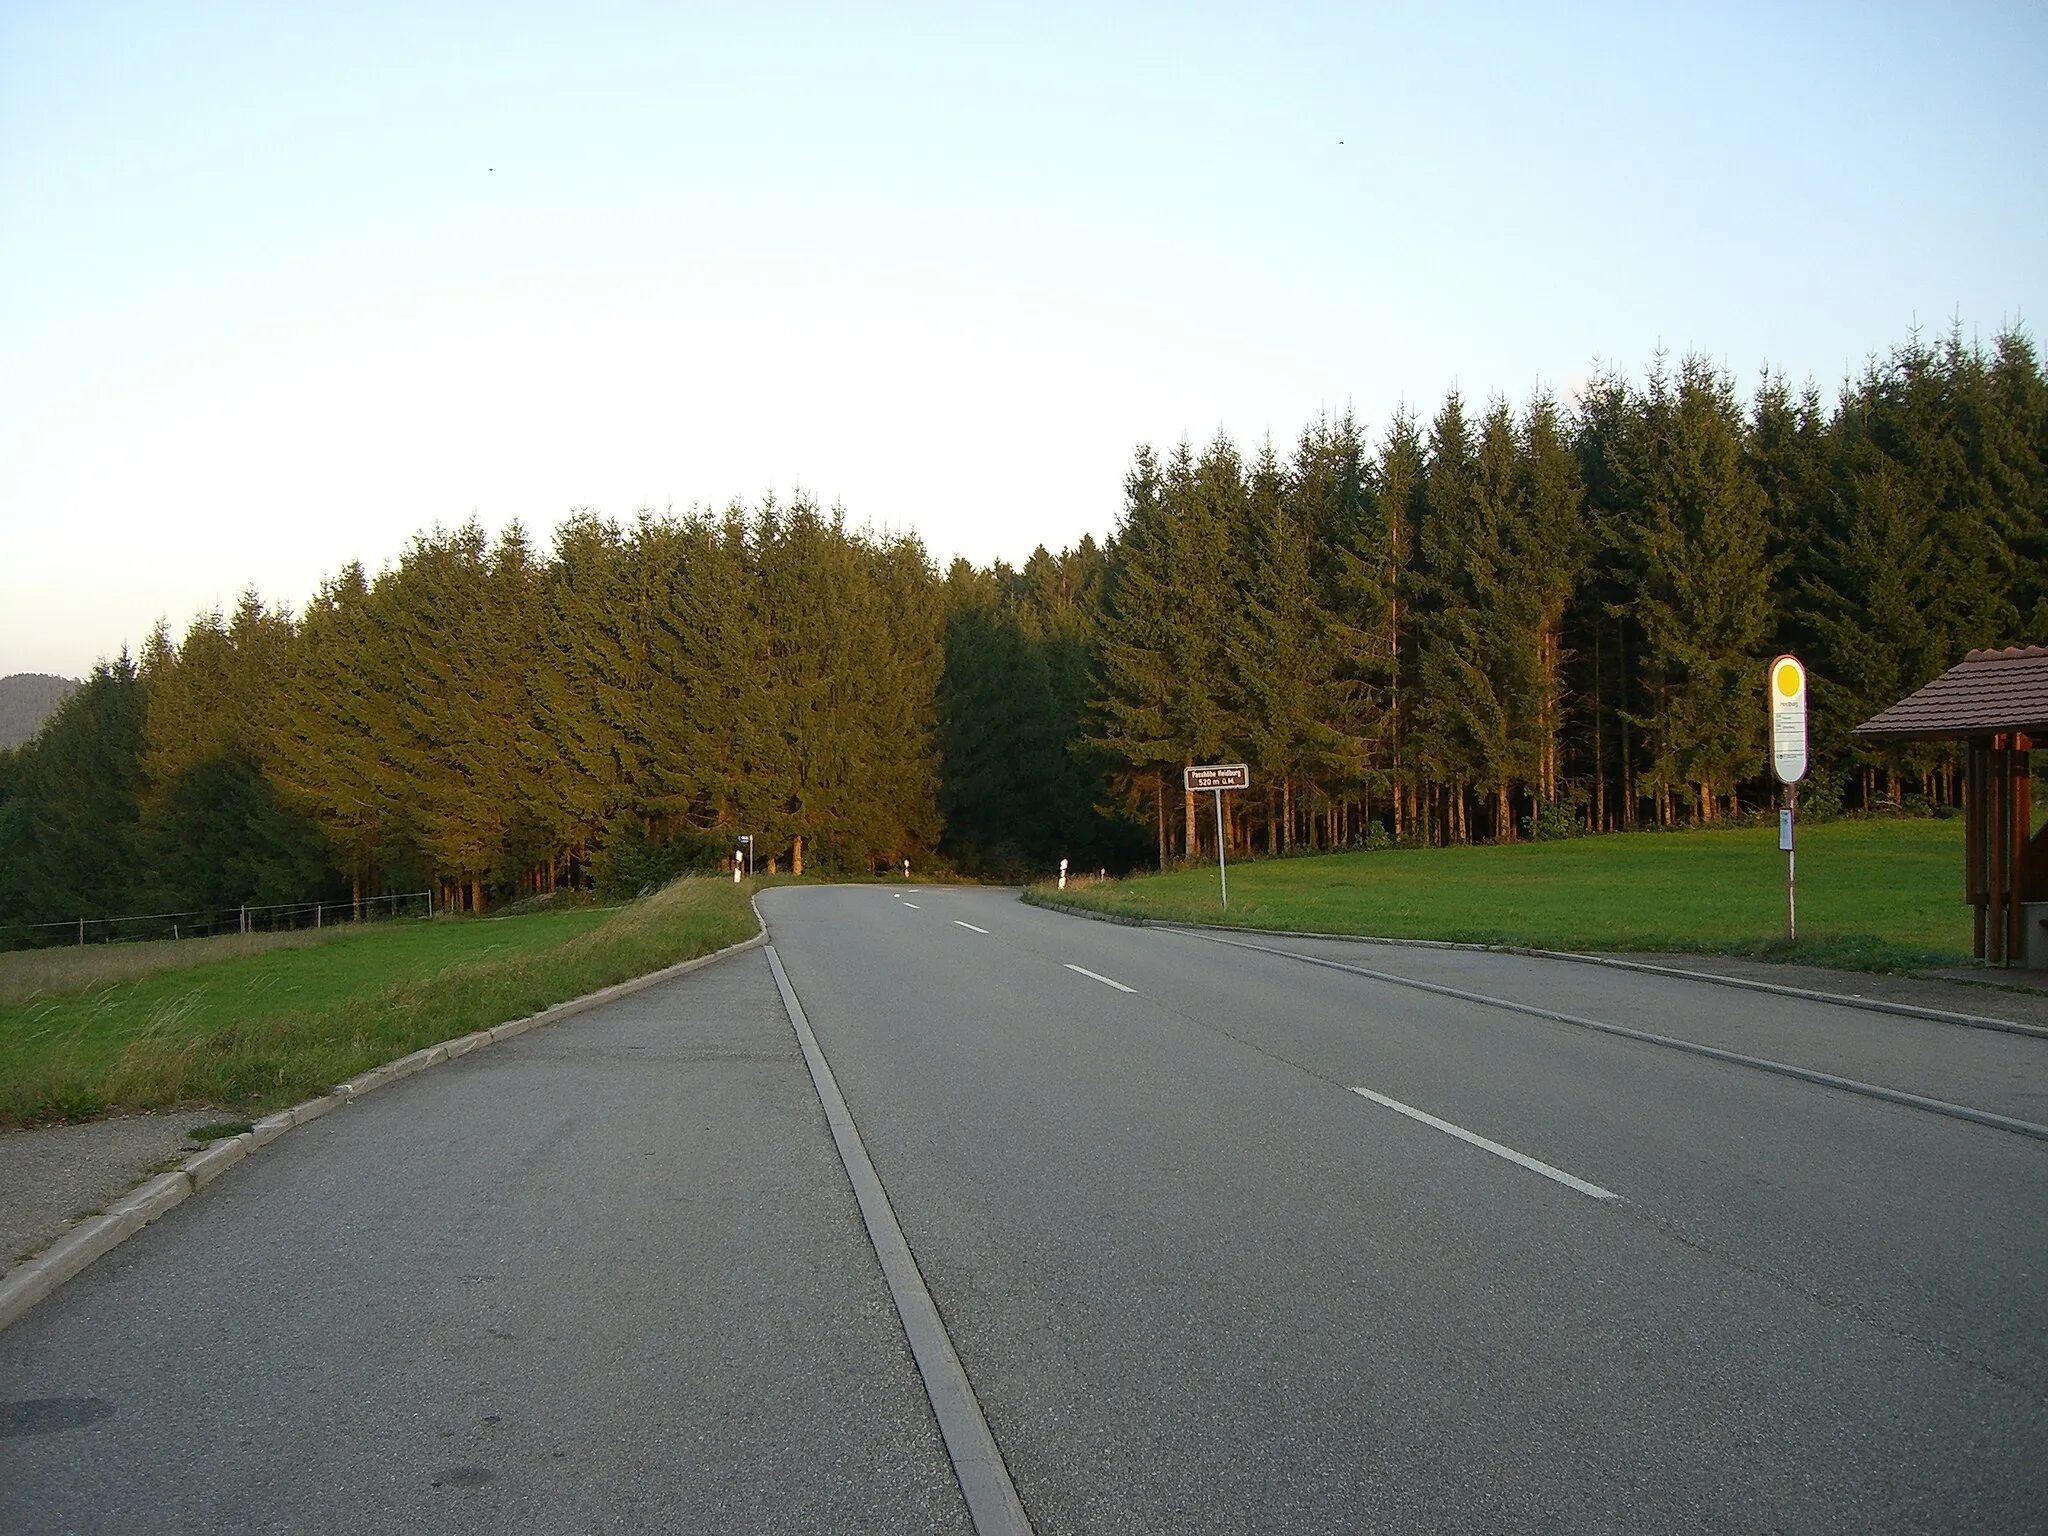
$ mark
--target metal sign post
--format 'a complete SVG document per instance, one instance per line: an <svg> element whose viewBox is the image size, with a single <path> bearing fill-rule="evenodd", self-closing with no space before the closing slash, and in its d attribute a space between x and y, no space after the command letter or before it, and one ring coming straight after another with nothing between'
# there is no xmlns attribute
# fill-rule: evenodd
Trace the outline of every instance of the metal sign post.
<svg viewBox="0 0 2048 1536"><path fill-rule="evenodd" d="M1775 776L1786 786L1786 803L1780 814L1779 848L1786 853L1787 941L1796 941L1796 825L1797 783L1807 772L1807 683L1803 665L1792 655L1781 655L1770 664L1768 685L1771 709L1772 765Z"/></svg>
<svg viewBox="0 0 2048 1536"><path fill-rule="evenodd" d="M1222 909L1227 911L1227 875L1221 795L1227 790L1241 790L1249 787L1249 766L1241 764L1189 765L1184 770L1184 788L1195 791L1212 791L1215 796L1219 881Z"/></svg>

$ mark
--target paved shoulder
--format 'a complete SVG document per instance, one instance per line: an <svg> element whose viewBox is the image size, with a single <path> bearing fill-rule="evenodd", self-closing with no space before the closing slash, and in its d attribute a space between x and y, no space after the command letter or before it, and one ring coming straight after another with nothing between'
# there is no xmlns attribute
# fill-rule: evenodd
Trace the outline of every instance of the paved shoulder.
<svg viewBox="0 0 2048 1536"><path fill-rule="evenodd" d="M755 951L408 1081L294 1133L204 1199L187 1202L0 1337L0 1530L966 1529L958 1488L764 957Z"/></svg>

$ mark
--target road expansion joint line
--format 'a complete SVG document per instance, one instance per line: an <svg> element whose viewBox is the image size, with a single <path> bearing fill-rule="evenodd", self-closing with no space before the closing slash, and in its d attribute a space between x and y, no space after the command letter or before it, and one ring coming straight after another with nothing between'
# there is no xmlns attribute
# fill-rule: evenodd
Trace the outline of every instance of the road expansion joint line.
<svg viewBox="0 0 2048 1536"><path fill-rule="evenodd" d="M838 1086L773 943L764 950L804 1057L912 1352L978 1536L1032 1536L1032 1528L976 1396Z"/></svg>
<svg viewBox="0 0 2048 1536"><path fill-rule="evenodd" d="M2047 1142L2048 1126L2042 1124L1774 1060L1749 1055L1535 1005L1284 949L1188 930L1178 930L1204 941L1359 976L1375 981L1690 1054L1752 1070L1780 1076Z"/></svg>
<svg viewBox="0 0 2048 1536"><path fill-rule="evenodd" d="M2023 1395L2043 1407L2048 1407L2048 1397L2038 1385L1952 1343L1887 1320L1847 1295L1831 1293L1760 1262L1744 1260L1721 1250L1711 1239L1635 1201L1624 1201L1621 1206L1647 1223L1652 1230L1720 1268L1829 1313L1843 1316L1876 1334L1939 1356L1949 1363L1984 1376Z"/></svg>

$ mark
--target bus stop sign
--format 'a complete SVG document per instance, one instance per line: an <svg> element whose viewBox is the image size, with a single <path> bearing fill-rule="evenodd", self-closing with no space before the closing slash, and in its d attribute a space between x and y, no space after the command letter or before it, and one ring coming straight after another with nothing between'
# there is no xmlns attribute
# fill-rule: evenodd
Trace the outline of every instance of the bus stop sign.
<svg viewBox="0 0 2048 1536"><path fill-rule="evenodd" d="M1772 662L1770 669L1772 764L1776 777L1785 784L1797 783L1807 772L1807 678L1802 664L1793 656L1781 655Z"/></svg>

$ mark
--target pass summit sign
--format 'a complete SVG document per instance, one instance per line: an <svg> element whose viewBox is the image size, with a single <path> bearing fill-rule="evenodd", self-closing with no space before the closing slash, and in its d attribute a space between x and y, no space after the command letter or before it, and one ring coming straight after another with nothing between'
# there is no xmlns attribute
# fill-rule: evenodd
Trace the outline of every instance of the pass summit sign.
<svg viewBox="0 0 2048 1536"><path fill-rule="evenodd" d="M1222 804L1222 792L1247 789L1249 785L1249 772L1247 764L1187 765L1184 770L1184 786L1188 792L1211 791L1215 793L1219 890L1223 909L1227 912L1227 874L1225 846L1226 842Z"/></svg>
<svg viewBox="0 0 2048 1536"><path fill-rule="evenodd" d="M1184 783L1187 790L1208 791L1242 790L1249 787L1249 772L1247 764L1188 765L1184 771Z"/></svg>

